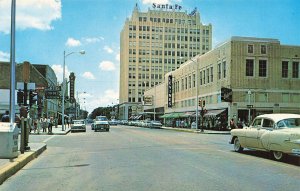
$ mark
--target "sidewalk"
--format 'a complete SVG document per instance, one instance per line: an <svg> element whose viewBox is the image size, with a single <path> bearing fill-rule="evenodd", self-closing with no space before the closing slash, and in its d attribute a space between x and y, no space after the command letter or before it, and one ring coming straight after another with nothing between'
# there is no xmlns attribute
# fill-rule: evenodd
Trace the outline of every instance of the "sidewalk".
<svg viewBox="0 0 300 191"><path fill-rule="evenodd" d="M21 169L28 163L32 160L36 158L47 148L45 143L29 143L30 149L31 147L30 151L27 151L22 154L18 154L20 155L16 158L12 159L0 159L0 185L8 178L15 174L15 173Z"/></svg>
<svg viewBox="0 0 300 191"><path fill-rule="evenodd" d="M12 159L1 159L0 157L0 185L7 179L13 175L18 171L21 169L28 163L39 156L45 149L46 151L47 145L44 143L29 143L30 150L23 153L24 154L18 154L20 155L16 158ZM52 134L48 134L47 132L42 132L42 130L41 129L39 133L31 131L30 135L65 135L69 133L70 132L70 128L66 128L63 132L60 124L57 128L53 127L52 130Z"/></svg>
<svg viewBox="0 0 300 191"><path fill-rule="evenodd" d="M201 132L201 129L196 130L196 129L181 128L165 127L163 125L162 129L169 130L177 131L186 132L192 133L207 134L217 134L230 135L230 131L223 131L209 130L205 130L205 128L203 132Z"/></svg>
<svg viewBox="0 0 300 191"><path fill-rule="evenodd" d="M62 126L60 125L58 125L56 129L54 125L52 128L52 133L51 135L65 135L69 133L71 129L67 127L67 128L64 129L64 131L62 131ZM35 135L49 135L48 133L48 129L47 128L47 132L42 132L42 129L40 129L39 134L37 130L36 132L33 131L32 130L30 134Z"/></svg>

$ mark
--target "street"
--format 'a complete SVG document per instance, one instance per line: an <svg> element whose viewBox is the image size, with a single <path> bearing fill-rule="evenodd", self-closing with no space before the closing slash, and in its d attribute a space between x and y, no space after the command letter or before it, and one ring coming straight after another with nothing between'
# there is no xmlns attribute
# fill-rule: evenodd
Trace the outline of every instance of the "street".
<svg viewBox="0 0 300 191"><path fill-rule="evenodd" d="M232 146L228 142L230 135L188 133L169 130L144 128L124 126L111 126L110 132L95 132L90 130L90 125L86 133L70 133L64 136L54 135L30 136L31 142L46 142L47 150L2 184L0 190L20 190L24 191L41 190L69 191L80 190L92 191L97 190L113 191L122 190L148 190L152 191L164 190L177 191L194 190L234 190L238 191L295 190L300 189L300 162L298 157L289 157L287 162L278 162L273 160L265 153L249 150L242 153L233 152Z"/></svg>

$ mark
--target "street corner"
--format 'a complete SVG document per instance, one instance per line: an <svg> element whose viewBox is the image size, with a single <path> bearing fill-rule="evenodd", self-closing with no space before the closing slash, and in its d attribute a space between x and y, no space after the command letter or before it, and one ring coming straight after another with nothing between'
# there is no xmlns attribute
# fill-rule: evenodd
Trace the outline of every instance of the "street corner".
<svg viewBox="0 0 300 191"><path fill-rule="evenodd" d="M8 159L2 159L7 161L4 165L0 167L0 185L7 179L13 175L21 169L27 164L31 161L39 156L44 151L48 148L47 147L46 143L30 143L29 145L31 149L21 154L16 158L7 160Z"/></svg>

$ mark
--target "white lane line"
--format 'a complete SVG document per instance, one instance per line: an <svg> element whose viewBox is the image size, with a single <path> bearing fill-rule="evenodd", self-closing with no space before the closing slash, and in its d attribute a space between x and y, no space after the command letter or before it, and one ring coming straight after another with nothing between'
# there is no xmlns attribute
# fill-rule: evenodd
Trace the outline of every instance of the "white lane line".
<svg viewBox="0 0 300 191"><path fill-rule="evenodd" d="M44 140L43 143L46 143L47 142L56 136L57 135L52 135L52 136Z"/></svg>

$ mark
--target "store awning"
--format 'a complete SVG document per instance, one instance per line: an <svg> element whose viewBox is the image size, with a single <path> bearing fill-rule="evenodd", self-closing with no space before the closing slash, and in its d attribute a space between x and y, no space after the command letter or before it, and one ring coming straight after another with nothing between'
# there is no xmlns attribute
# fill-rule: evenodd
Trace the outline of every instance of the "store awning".
<svg viewBox="0 0 300 191"><path fill-rule="evenodd" d="M159 117L162 118L171 118L169 117L173 114L171 113L167 113Z"/></svg>
<svg viewBox="0 0 300 191"><path fill-rule="evenodd" d="M218 110L209 110L205 115L204 113L204 117L215 117L225 111L225 109L222 109Z"/></svg>
<svg viewBox="0 0 300 191"><path fill-rule="evenodd" d="M184 117L188 117L195 116L195 112L185 112L183 116Z"/></svg>

